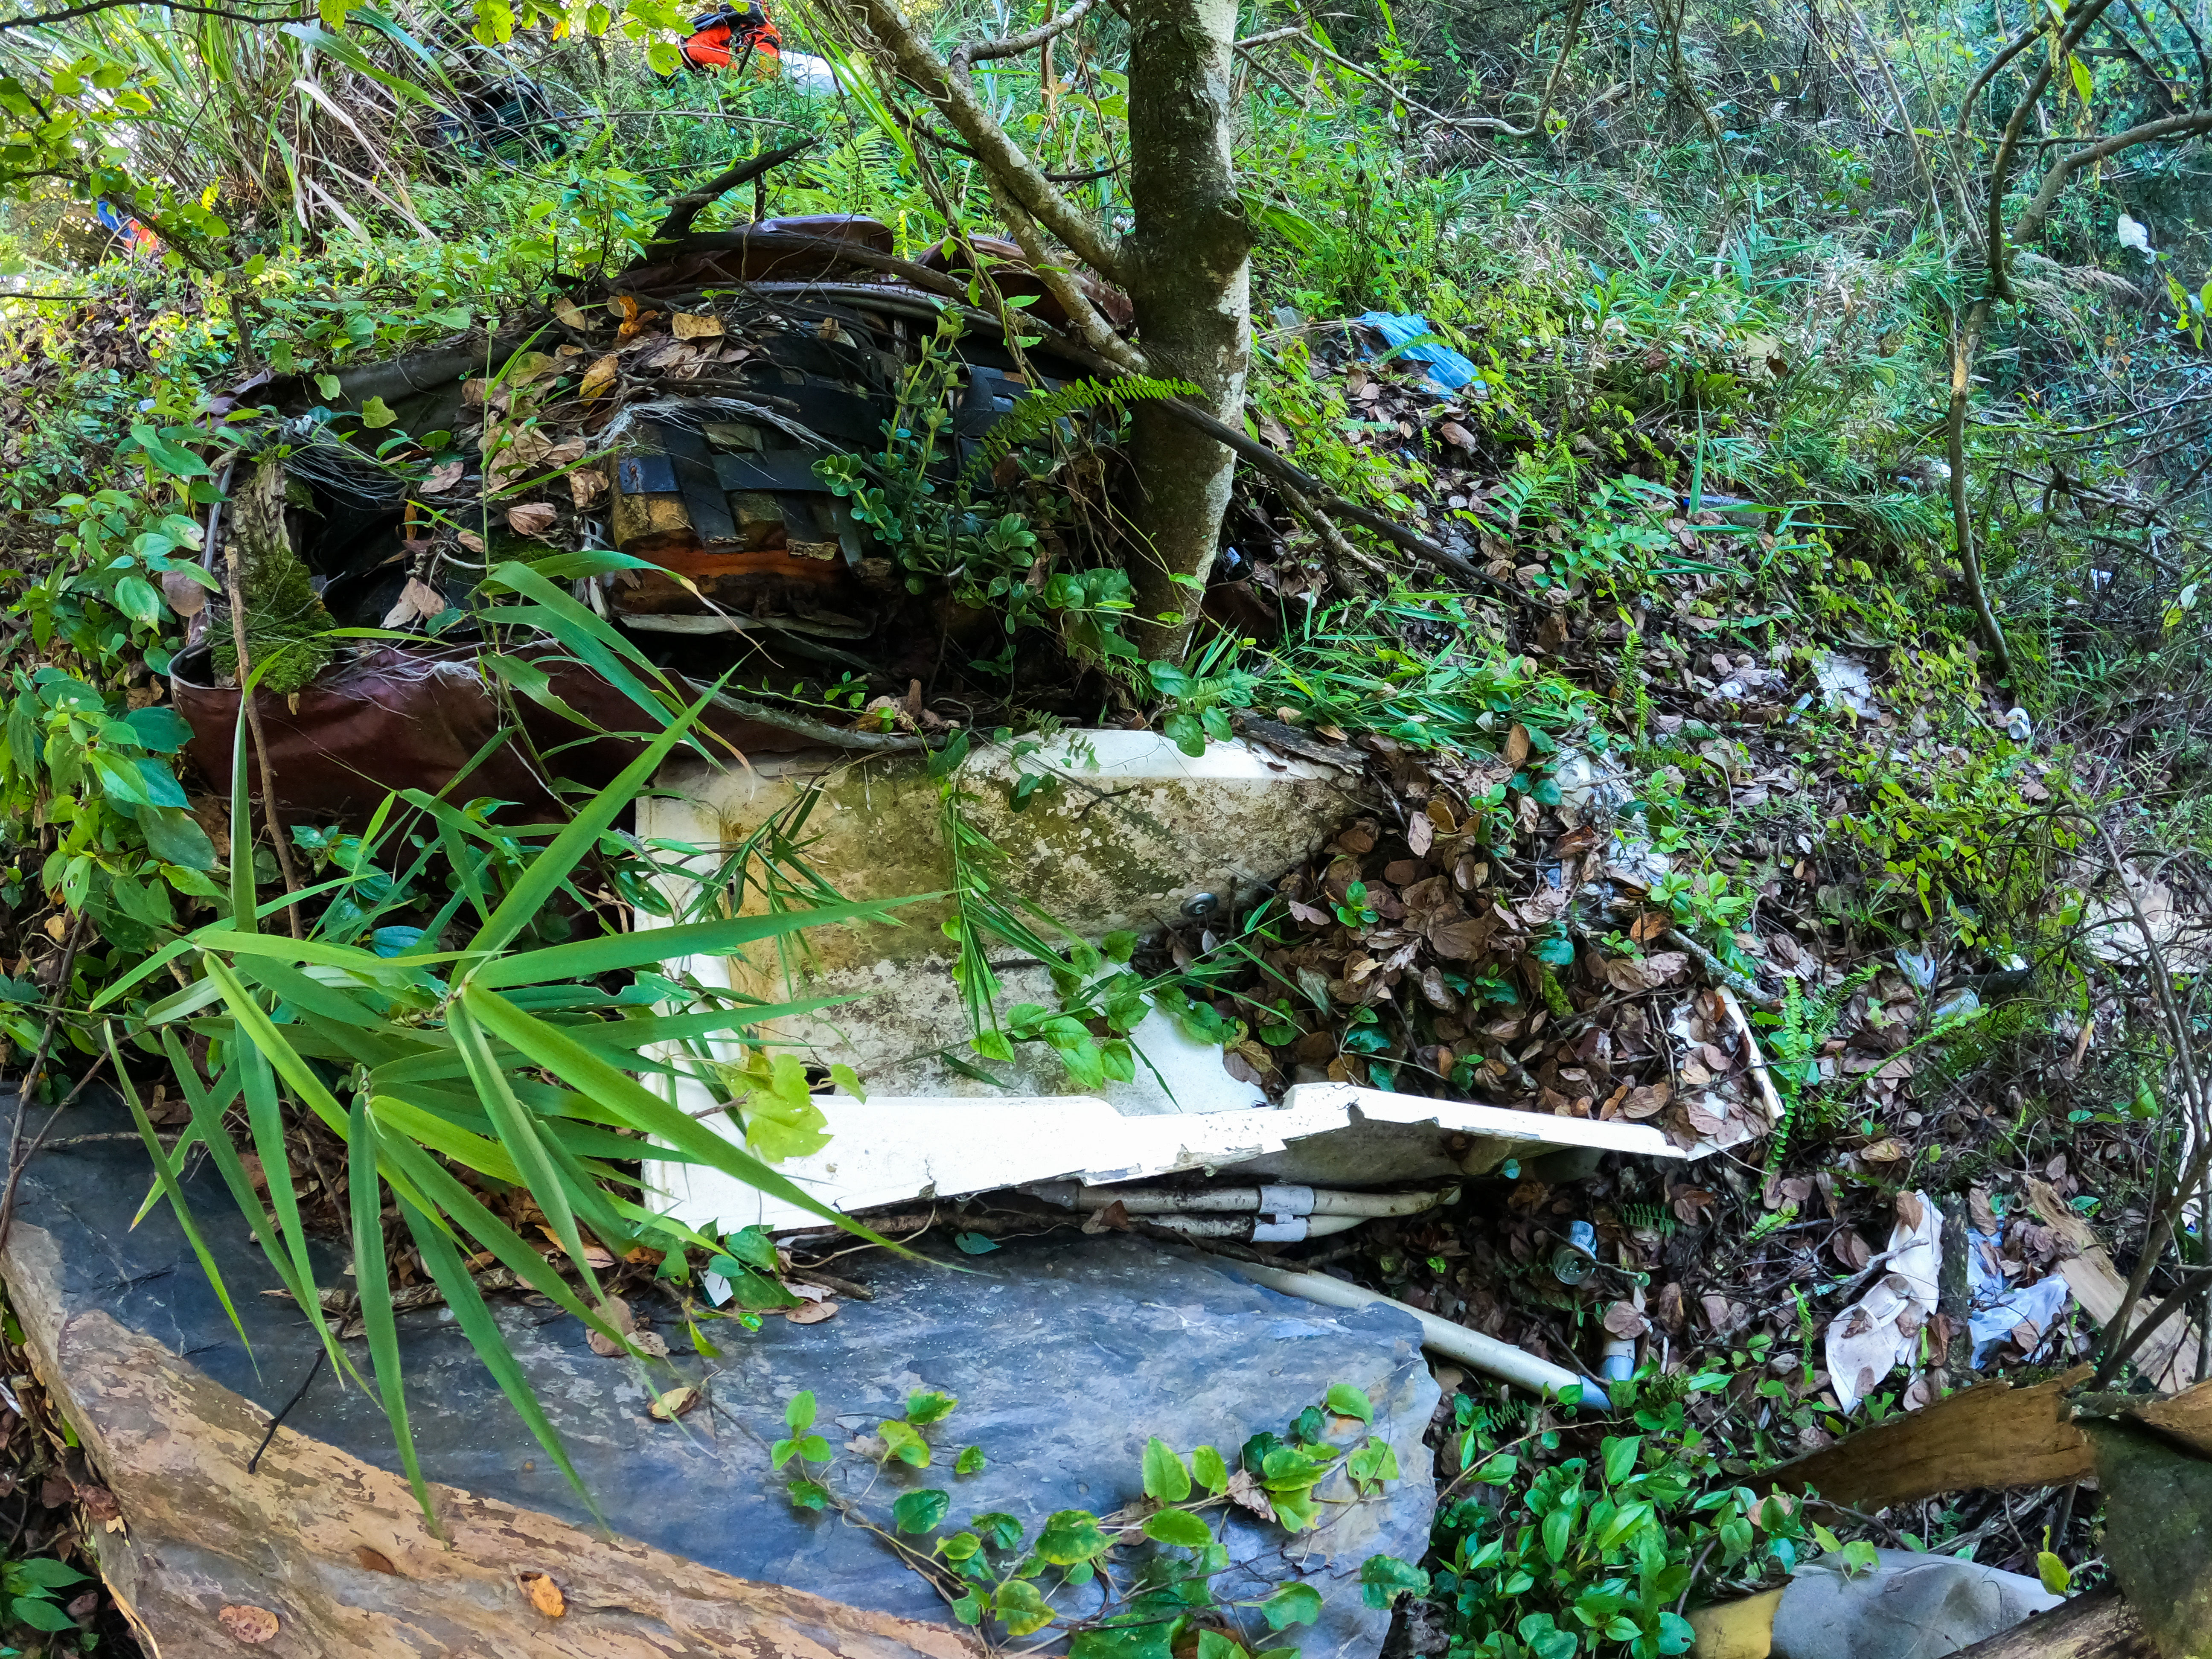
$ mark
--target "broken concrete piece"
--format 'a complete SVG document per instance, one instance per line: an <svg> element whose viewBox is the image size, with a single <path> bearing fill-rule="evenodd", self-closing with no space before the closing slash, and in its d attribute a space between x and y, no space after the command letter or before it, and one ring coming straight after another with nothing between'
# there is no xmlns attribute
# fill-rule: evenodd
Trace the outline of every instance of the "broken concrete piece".
<svg viewBox="0 0 2212 1659"><path fill-rule="evenodd" d="M611 1659L696 1654L746 1659L974 1659L936 1593L865 1531L788 1503L767 1449L796 1390L813 1389L834 1438L866 1434L922 1387L958 1396L933 1468L882 1475L868 1462L830 1480L847 1496L872 1480L872 1514L908 1488L951 1489L955 1527L971 1513L1002 1509L1031 1526L1060 1508L1107 1513L1139 1497L1146 1438L1234 1449L1346 1383L1364 1390L1404 1474L1377 1503L1322 1503L1329 1526L1295 1536L1245 1517L1226 1522L1235 1561L1219 1590L1243 1597L1297 1577L1323 1593L1322 1623L1298 1633L1308 1659L1372 1659L1389 1616L1363 1605L1358 1568L1376 1553L1419 1560L1427 1543L1434 1489L1422 1437L1437 1400L1413 1321L1388 1310L1337 1312L1283 1298L1191 1252L1123 1237L1011 1242L986 1258L841 1263L875 1291L822 1324L710 1325L721 1359L699 1360L661 1303L638 1297L641 1321L659 1310L681 1361L642 1370L592 1353L580 1322L508 1297L492 1304L502 1332L613 1529L605 1535L505 1401L443 1310L400 1317L415 1431L453 1548L428 1534L406 1491L380 1411L362 1392L313 1367L319 1345L240 1224L218 1178L204 1164L185 1184L253 1345L243 1350L166 1204L131 1228L151 1170L113 1103L73 1108L63 1134L95 1137L47 1151L27 1170L1 1270L39 1368L123 1509L122 1527L94 1536L109 1577L169 1659L231 1652L218 1609L253 1605L277 1616L276 1654L586 1656ZM650 1420L647 1389L700 1386L707 1401L676 1425ZM516 1575L550 1574L564 1595L566 1615L548 1620ZM270 1419L307 1382L254 1474L244 1467ZM345 1285L343 1250L316 1247L318 1282ZM983 1447L987 1468L956 1478L950 1455L968 1443Z"/></svg>
<svg viewBox="0 0 2212 1659"><path fill-rule="evenodd" d="M833 1139L821 1152L778 1167L822 1201L851 1212L920 1197L945 1198L1065 1178L1095 1185L1232 1166L1240 1177L1263 1176L1283 1182L1353 1186L1491 1173L1510 1155L1551 1146L1585 1146L1662 1158L1682 1156L1661 1133L1644 1125L1570 1118L1332 1084L1295 1086L1280 1106L1187 1115L1123 1115L1104 1099L1082 1096L990 1099L817 1097ZM817 1224L815 1215L703 1165L647 1163L646 1178L678 1217L697 1226L791 1228ZM692 1110L710 1103L704 1087L679 1085L678 1102Z"/></svg>
<svg viewBox="0 0 2212 1659"><path fill-rule="evenodd" d="M1344 815L1358 779L1333 768L1267 756L1240 743L1216 744L1194 759L1158 733L1104 729L977 749L957 772L966 824L1005 855L988 868L993 887L1030 902L1093 942L1113 930L1153 930L1187 914L1231 915L1315 848ZM779 825L799 824L785 854L853 900L948 894L958 885L939 785L919 755L857 762L847 755L760 757L749 770L681 767L662 775L663 794L638 803L640 836L709 849L690 864L696 881L671 880L672 898L689 904L728 853ZM1053 1055L1031 1044L998 1090L945 1064L941 1050L964 1051L969 1030L941 924L954 913L949 896L902 909L898 929L830 929L808 937L804 959L686 963L706 982L777 1002L796 996L865 997L811 1018L780 1022L779 1035L811 1046L821 1060L852 1064L873 1091L906 1096L1044 1095L1079 1092ZM1155 1018L1133 1039L1152 1063L1106 1096L1126 1111L1190 1111L1251 1103L1257 1092L1225 1078L1218 1049L1175 1042L1165 1020ZM1006 983L1005 1003L1055 1000L1044 970L995 945L991 965ZM757 879L745 887L744 908L766 908ZM1015 806L1023 778L1043 779Z"/></svg>

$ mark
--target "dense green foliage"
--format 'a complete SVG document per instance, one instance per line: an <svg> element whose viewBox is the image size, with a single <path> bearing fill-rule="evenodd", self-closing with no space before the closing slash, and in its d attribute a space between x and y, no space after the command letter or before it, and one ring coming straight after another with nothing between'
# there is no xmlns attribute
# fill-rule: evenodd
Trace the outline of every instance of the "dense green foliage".
<svg viewBox="0 0 2212 1659"><path fill-rule="evenodd" d="M1233 137L1256 239L1250 433L1353 501L1422 528L1486 574L1487 589L1351 527L1335 540L1247 477L1255 517L1293 524L1253 591L1271 627L1203 635L1187 660L1144 663L1125 625L1130 577L1090 556L1047 575L1039 548L1111 513L1100 478L1065 462L1176 385L1076 380L944 481L957 317L912 369L882 446L821 463L903 586L984 621L974 682L1018 742L1041 640L1091 676L1098 719L1151 720L1188 753L1260 714L1333 741L1467 764L1471 857L1618 768L1624 834L1671 863L1652 902L1725 971L1743 971L1742 928L1796 869L1816 925L1847 927L1869 950L1927 951L2033 976L2034 1013L1967 1010L1913 1041L1947 1079L2015 1090L2000 1151L2024 1164L2064 1150L2073 1125L2149 1122L2171 1141L2178 1119L2156 1042L2089 1063L2110 1104L2041 1110L2050 1019L2077 1018L2112 975L2079 947L2102 846L2082 812L2103 813L2130 857L2212 852L2212 699L2204 696L2211 423L2197 413L2212 256L2194 134L2116 152L2012 252L2008 296L1961 381L1964 521L1951 501L1945 426L1962 316L1990 290L1984 243L1996 135L2023 94L2040 97L2036 155L1997 182L1995 215L2016 220L2067 137L2117 134L2212 92L2180 11L2155 4L2062 52L2064 19L2038 15L2030 46L1960 112L2010 37L2002 8L1895 6L1808 24L1765 3L1602 10L1361 4L1325 32L1272 3L1247 3ZM951 234L1002 229L984 173L882 76L833 7L779 9L788 46L848 72L843 95L810 95L791 82L669 79L676 9L324 5L318 20L264 23L129 6L38 22L27 0L0 14L0 502L9 624L0 746L0 1022L32 1091L55 1100L102 1056L139 1083L173 1076L190 1105L182 1142L157 1153L173 1196L183 1157L205 1146L280 1275L350 1370L318 1310L310 1227L350 1228L374 1387L407 1444L384 1257L414 1259L449 1300L550 1454L566 1466L485 1312L456 1239L629 1348L606 1316L587 1245L647 1254L683 1296L696 1346L715 1316L688 1299L700 1267L759 1281L730 1317L781 1304L774 1251L657 1217L625 1159L646 1133L765 1187L816 1148L817 1080L748 1029L779 1012L663 978L634 906L698 948L788 940L807 924L865 919L823 889L780 826L732 861L777 896L766 915L672 913L658 878L683 849L640 847L620 820L648 766L566 824L517 828L464 785L450 799L395 795L365 830L258 813L247 756L197 781L181 757L190 732L160 694L185 618L222 585L201 564L229 460L276 441L252 418L253 375L298 376L338 402L335 375L431 342L496 334L562 286L644 254L666 198L794 128L819 141L802 159L708 209L701 229L757 212L865 212L915 257ZM1711 1429L1721 1395L1739 1392L1799 1430L1841 1430L1746 1355L1740 1375L1645 1377L1633 1432L1534 1427L1517 1440L1462 1400L1460 1471L1498 1501L1446 1504L1431 1603L1451 1626L1454 1659L1680 1652L1685 1601L1753 1587L1834 1540L1756 1491L1773 1424ZM1207 1038L1286 1044L1339 1019L1325 994L1240 985L1291 934L1264 910L1171 971L1133 963L1137 941L1073 939L998 889L940 745L943 830L956 853L954 938L977 1059L1048 1047L1086 1086L1128 1078L1132 1030L1154 1006ZM519 698L548 708L544 641L625 691L656 759L683 744L696 696L569 595L567 580L614 569L621 556L493 546L466 619L513 727ZM1109 221L1127 216L1126 27L1103 8L1055 58L978 69L1011 130ZM962 1582L961 1616L1024 1638L1047 1627L1035 1581L1093 1568L1116 1540L1073 1511L1048 1546L1000 1516L945 1533L948 1494L911 1492L876 1526ZM1800 992L1757 1016L1788 1114L1768 1160L1866 1123L1859 1082L1820 1068L1863 977ZM1843 652L1872 667L1889 712L1809 693L1762 731L1662 716L1713 653L1802 680ZM1466 387L1414 407L1338 325L1370 308L1424 318L1474 365ZM1231 1464L1147 1451L1146 1528L1196 1561ZM1295 1524L1323 1475L1389 1473L1316 1432L1245 1450L1237 1464ZM1352 1016L1334 1036L1364 1079L1389 1084L1435 1034L1426 1013ZM832 661L792 704L896 727L905 683ZM374 407L330 423L420 483L446 448ZM304 1209L285 1174L287 1134L343 1146L343 1207ZM313 636L297 568L274 570L248 656ZM744 1146L701 1130L656 1091L675 1068L710 1078L744 1130ZM1059 1005L999 1007L988 951L1012 946L1053 968ZM1650 942L1558 919L1533 951L1553 971ZM807 1504L830 1451L796 1401L778 1455ZM1961 570L1968 526L2012 671L2001 679ZM953 0L926 13L944 40L1034 21ZM1101 1659L1164 1652L1171 1623L1083 1632ZM930 1460L928 1396L878 1436L886 1458ZM1554 976L1443 988L1574 1012ZM116 249L94 204L137 214L167 251ZM267 689L307 684L328 639L280 653ZM52 1587L33 1572L10 1594L15 1619L46 1629ZM1389 1564L1376 1597L1431 1593L1421 1568ZM1364 885L1331 896L1348 927L1376 924ZM518 1229L524 1213L558 1240L567 1278ZM1802 787L1743 787L1785 753ZM1539 611L1577 617L1580 638L1546 637ZM1238 1659L1227 1636L1199 1634L1200 1659Z"/></svg>

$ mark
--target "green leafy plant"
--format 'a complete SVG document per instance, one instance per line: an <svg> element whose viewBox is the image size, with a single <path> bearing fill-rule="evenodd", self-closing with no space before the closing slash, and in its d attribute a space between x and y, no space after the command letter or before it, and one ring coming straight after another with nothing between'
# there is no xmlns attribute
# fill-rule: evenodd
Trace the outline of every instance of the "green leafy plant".
<svg viewBox="0 0 2212 1659"><path fill-rule="evenodd" d="M1318 1591L1297 1581L1249 1601L1217 1604L1209 1583L1231 1565L1221 1524L1237 1505L1297 1534L1321 1520L1320 1487L1339 1476L1352 1486L1355 1501L1376 1498L1400 1473L1393 1448L1371 1434L1373 1407L1364 1391L1340 1382L1290 1420L1284 1435L1255 1434L1232 1457L1207 1444L1182 1454L1155 1435L1145 1444L1131 1505L1109 1516L1072 1509L1053 1512L1033 1528L1004 1510L973 1514L965 1528L946 1531L954 1494L943 1487L907 1487L889 1502L887 1515L868 1508L878 1472L930 1470L939 1459L933 1436L957 1411L957 1399L932 1389L911 1392L902 1416L880 1420L857 1453L876 1467L865 1479L836 1481L841 1454L815 1427L818 1405L811 1390L793 1396L769 1455L794 1508L836 1512L873 1534L909 1566L936 1583L962 1624L997 1627L1011 1640L1054 1629L1073 1659L1167 1659L1190 1631L1208 1659L1244 1659L1245 1648L1211 1625L1229 1607L1250 1613L1273 1633L1314 1622L1322 1608ZM1361 1567L1362 1598L1377 1608L1430 1589L1430 1576L1416 1565L1377 1554ZM1055 1601L1066 1590L1091 1590L1096 1610L1071 1614ZM969 1446L954 1460L955 1480L982 1471L981 1449ZM1295 1659L1288 1644L1264 1650L1259 1659Z"/></svg>
<svg viewBox="0 0 2212 1659"><path fill-rule="evenodd" d="M85 1582L87 1575L61 1561L49 1557L0 1562L0 1595L4 1601L8 1620L47 1634L76 1636L79 1627L60 1602L59 1592L68 1586Z"/></svg>
<svg viewBox="0 0 2212 1659"><path fill-rule="evenodd" d="M119 1063L119 1073L167 1196L218 1295L231 1304L176 1175L191 1146L206 1148L283 1286L313 1324L337 1373L368 1386L325 1316L284 1143L286 1108L309 1113L347 1146L356 1285L374 1381L418 1500L430 1510L408 1423L389 1286L382 1195L389 1190L404 1230L479 1356L556 1465L583 1492L568 1454L521 1374L464 1261L464 1246L487 1251L519 1279L639 1360L647 1356L605 1320L586 1232L619 1254L646 1247L664 1251L664 1273L684 1273L686 1249L721 1247L624 1193L636 1183L617 1169L653 1136L663 1158L703 1164L864 1234L769 1167L805 1137L787 1121L757 1157L702 1124L635 1076L672 1071L666 1047L818 1005L711 1006L663 1015L610 994L597 981L693 951L726 952L820 924L883 918L884 904L842 904L514 948L694 722L704 702L670 709L665 726L627 769L517 869L502 896L465 884L447 905L447 919L473 912L474 929L459 950L436 950L446 921L380 950L264 933L254 890L243 721L234 761L229 914L170 943L103 993L95 1009L164 966L198 967L200 975L147 1011L138 1042L167 1056L191 1103L191 1128L175 1149L163 1148ZM566 1258L574 1285L453 1173L454 1167L531 1194ZM240 1103L269 1182L265 1205L247 1177L223 1119ZM208 1039L212 1082L203 1082L178 1035L185 1030ZM781 1106L787 1081L769 1063L766 1087Z"/></svg>
<svg viewBox="0 0 2212 1659"><path fill-rule="evenodd" d="M1717 1455L1701 1432L1686 1427L1680 1398L1660 1405L1656 1397L1634 1413L1639 1433L1603 1435L1589 1455L1574 1455L1524 1472L1521 1457L1472 1428L1463 1440L1468 1480L1500 1489L1500 1501L1457 1500L1439 1514L1437 1589L1455 1635L1455 1650L1491 1659L1562 1659L1618 1653L1646 1659L1686 1651L1692 1632L1678 1609L1692 1593L1723 1583L1758 1583L1768 1571L1787 1572L1808 1550L1801 1505L1778 1495L1761 1499L1747 1486L1711 1483L1720 1472ZM1692 1388L1724 1385L1720 1376L1693 1379Z"/></svg>

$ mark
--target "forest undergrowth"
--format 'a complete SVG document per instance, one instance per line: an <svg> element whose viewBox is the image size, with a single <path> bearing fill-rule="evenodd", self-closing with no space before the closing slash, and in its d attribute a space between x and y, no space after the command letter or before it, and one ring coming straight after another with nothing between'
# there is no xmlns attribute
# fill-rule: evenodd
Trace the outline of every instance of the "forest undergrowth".
<svg viewBox="0 0 2212 1659"><path fill-rule="evenodd" d="M2023 1290L2105 1249L2212 1334L2199 1231L2183 1216L2197 1115L2212 703L2206 696L2203 186L2193 140L2130 149L2062 197L1962 358L1963 320L1984 289L1972 238L1990 140L1960 112L2002 12L1916 9L1825 21L1779 4L1559 14L1400 5L1327 20L1248 7L1251 36L1287 18L1316 33L1239 59L1237 157L1255 235L1249 435L1357 505L1414 528L1447 559L1340 524L1263 471L1243 468L1188 655L1147 663L1133 645L1109 480L1142 396L1089 398L1008 442L956 501L918 452L950 416L950 359L926 357L881 447L860 446L836 481L932 624L896 662L817 651L740 662L725 688L801 718L932 749L1067 726L1155 726L1187 749L1231 738L1354 757L1371 800L1255 908L1103 953L994 906L980 875L972 915L1065 970L1063 1006L974 1020L970 1064L1052 1048L1078 1078L1131 1065L1127 1038L1150 1006L1224 1046L1226 1066L1273 1095L1298 1081L1386 1088L1649 1124L1723 1149L1696 1162L1507 1163L1452 1206L1285 1258L1342 1273L1581 1370L1629 1344L1610 1412L1531 1402L1462 1376L1431 1426L1443 1494L1432 1554L1382 1594L1403 1599L1395 1641L1453 1659L1680 1651L1684 1608L1869 1546L1972 1555L2093 1585L2105 1572L2094 1497L2073 1487L1955 1495L1871 1516L1773 1498L1761 1478L1980 1376L2056 1376L2114 1344L2077 1304L1971 1351L1956 1306L1931 1322L1905 1363L1865 1385L1830 1375L1824 1340L1924 1204L1968 1216L1998 1281ZM514 641L545 635L621 687L655 755L705 742L691 660L652 654L567 597L611 568L589 535L589 445L563 455L595 365L680 356L675 326L590 286L645 256L671 198L735 158L805 136L814 148L707 208L703 232L782 216L864 213L889 228L899 257L1004 221L980 167L901 117L880 88L663 76L666 31L482 27L367 7L277 29L123 9L0 38L111 96L82 173L26 171L0 217L0 1018L20 1115L9 1191L49 1114L82 1088L129 1081L157 1150L177 1160L239 1140L240 1202L283 1274L313 1234L407 1291L483 1307L447 1224L489 1264L617 1345L704 1357L793 1304L809 1263L654 1218L624 1149L648 1133L772 1183L832 1082L757 1044L723 1073L744 1145L672 1122L635 1075L771 1011L701 999L626 940L678 854L627 834L635 769L558 824L519 826L490 799L393 800L370 822L276 822L257 805L246 740L221 776L185 755L168 676L222 580L202 560L270 443L313 447L256 410L271 383L314 389L311 426L345 435L416 501L481 469L484 516L450 544L482 573L351 641L435 636L476 652L513 725L551 694ZM50 1652L126 1646L128 1629L89 1578L112 1502L23 1365L12 1366L4 1586L12 1640ZM486 374L474 417L487 437L338 413L340 376L408 353L528 328L542 362ZM989 70L989 94L1048 166L1110 174L1129 89L1103 55ZM767 924L666 913L714 944L843 923L802 842L769 835L735 855L776 895ZM2115 52L2072 57L2051 120L2089 135L2175 100ZM285 929L322 953L351 1010L319 1025L314 985L236 942ZM1449 386L1357 319L1416 313L1470 372ZM395 1052L449 1060L441 1095L411 1115L369 1085ZM90 198L135 204L169 246L132 254L94 218ZM826 13L779 11L788 43L851 62ZM503 981L442 979L437 954L524 963ZM354 1309L386 1393L391 1312ZM2154 9L2145 49L2190 52L2187 19ZM757 1302L717 1309L701 1275L747 1272ZM1553 1271L1561 1241L1594 1229L1591 1271Z"/></svg>

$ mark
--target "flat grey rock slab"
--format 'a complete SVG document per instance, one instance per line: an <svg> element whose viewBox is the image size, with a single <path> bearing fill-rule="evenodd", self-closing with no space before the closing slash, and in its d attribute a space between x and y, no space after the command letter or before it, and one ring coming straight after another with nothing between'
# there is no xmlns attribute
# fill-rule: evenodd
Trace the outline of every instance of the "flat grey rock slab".
<svg viewBox="0 0 2212 1659"><path fill-rule="evenodd" d="M918 1620L945 1620L942 1599L867 1531L789 1504L768 1454L792 1395L811 1389L831 1440L869 1433L919 1388L957 1395L960 1407L931 1432L939 1454L930 1469L881 1474L855 1456L832 1480L851 1493L874 1480L866 1508L883 1517L899 1491L930 1486L952 1494L949 1531L975 1512L1007 1510L1030 1527L1061 1508L1109 1514L1140 1496L1140 1453L1153 1434L1182 1450L1212 1443L1232 1462L1248 1437L1285 1425L1340 1382L1364 1389L1404 1474L1378 1499L1328 1504L1320 1528L1295 1536L1236 1512L1225 1533L1236 1565L1215 1584L1221 1601L1263 1595L1268 1584L1303 1577L1324 1595L1321 1624L1293 1633L1310 1659L1356 1659L1378 1651L1389 1615L1362 1605L1358 1570L1376 1553L1418 1562L1425 1549L1435 1496L1423 1435L1438 1398L1413 1319L1389 1309L1337 1311L1290 1299L1244 1280L1220 1260L1123 1236L1057 1237L969 1257L908 1262L878 1254L844 1263L876 1293L810 1327L772 1318L755 1334L726 1321L710 1326L720 1359L694 1356L680 1322L662 1322L675 1361L650 1370L591 1353L580 1322L550 1306L495 1298L498 1322L614 1532L738 1578L787 1585L860 1608ZM276 1284L212 1170L195 1171L187 1194L245 1321L253 1352L242 1347L166 1205L130 1228L151 1176L143 1150L129 1139L82 1141L41 1154L24 1177L17 1219L52 1235L59 1262L57 1322L102 1311L270 1413L282 1409L308 1377L319 1345L290 1302L263 1295ZM501 1395L443 1309L401 1318L416 1440L430 1480L490 1499L588 1524L591 1514ZM382 1413L370 1399L325 1370L285 1417L285 1426L386 1471L398 1467ZM707 1403L672 1426L647 1417L650 1387L702 1386ZM119 1107L73 1109L63 1136L128 1127ZM318 1256L319 1282L346 1286L345 1259L333 1248ZM972 1443L989 1460L981 1474L955 1476L952 1458ZM673 1310L632 1296L641 1319Z"/></svg>

